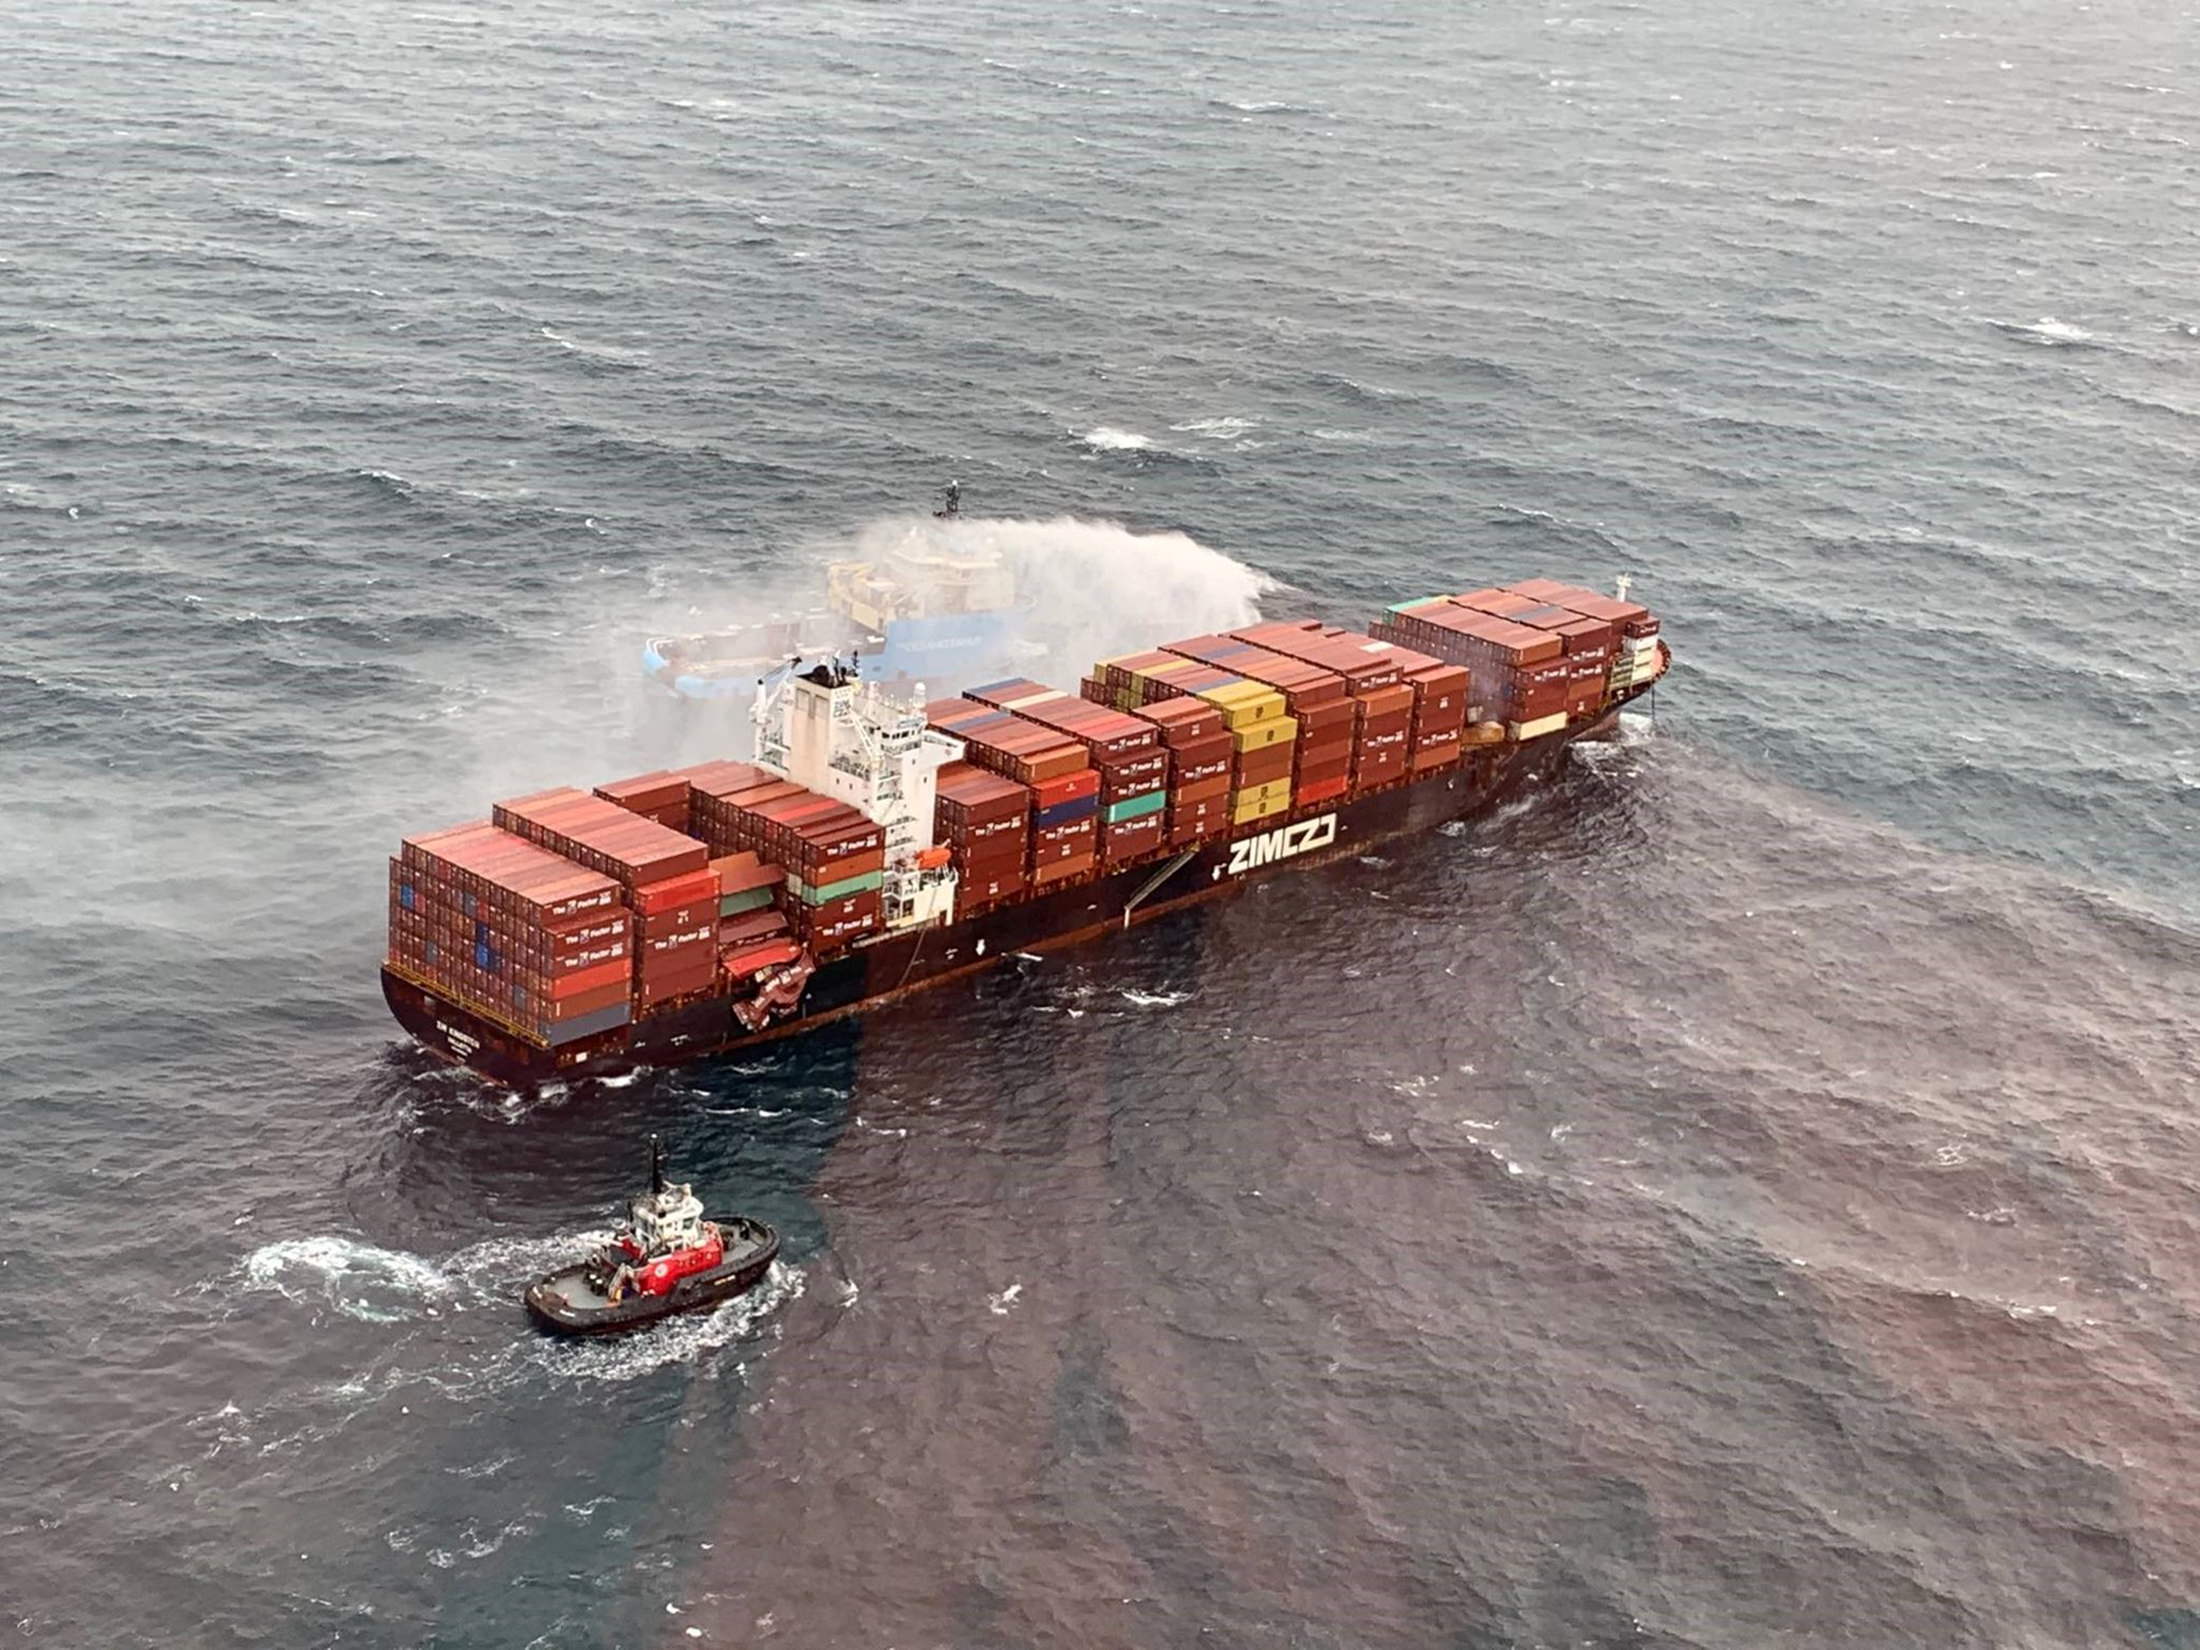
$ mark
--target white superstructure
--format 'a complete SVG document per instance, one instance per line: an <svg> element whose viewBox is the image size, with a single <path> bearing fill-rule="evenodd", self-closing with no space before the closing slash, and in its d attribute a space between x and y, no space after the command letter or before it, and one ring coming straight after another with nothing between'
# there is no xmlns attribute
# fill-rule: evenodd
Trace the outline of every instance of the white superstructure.
<svg viewBox="0 0 2200 1650"><path fill-rule="evenodd" d="M920 683L917 703L905 702L856 677L853 671L833 662L768 681L755 702L756 761L793 782L856 807L884 828L886 864L882 886L884 926L892 930L931 920L946 920L953 911L957 875L933 849L937 771L965 754L963 743L926 726Z"/></svg>

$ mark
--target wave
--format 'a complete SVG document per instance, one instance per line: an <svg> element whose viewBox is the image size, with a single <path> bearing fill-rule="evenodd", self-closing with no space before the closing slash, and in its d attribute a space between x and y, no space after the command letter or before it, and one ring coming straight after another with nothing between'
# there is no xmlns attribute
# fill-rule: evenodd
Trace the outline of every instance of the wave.
<svg viewBox="0 0 2200 1650"><path fill-rule="evenodd" d="M1214 440L1237 440L1260 427L1258 420L1226 416L1222 417L1194 420L1170 426L1172 432L1191 434Z"/></svg>
<svg viewBox="0 0 2200 1650"><path fill-rule="evenodd" d="M1125 451L1147 451L1153 448L1153 440L1146 435L1112 426L1102 425L1081 433L1072 432L1080 442L1098 451L1114 452Z"/></svg>
<svg viewBox="0 0 2200 1650"><path fill-rule="evenodd" d="M2078 348L2097 347L2098 341L2095 334L2073 324L2048 316L2029 323L1988 318L1986 324L1996 330L2008 335L2042 347Z"/></svg>
<svg viewBox="0 0 2200 1650"><path fill-rule="evenodd" d="M619 371L641 371L651 363L651 353L646 350L621 350L609 346L582 342L545 325L539 328L540 335L568 354L592 364Z"/></svg>

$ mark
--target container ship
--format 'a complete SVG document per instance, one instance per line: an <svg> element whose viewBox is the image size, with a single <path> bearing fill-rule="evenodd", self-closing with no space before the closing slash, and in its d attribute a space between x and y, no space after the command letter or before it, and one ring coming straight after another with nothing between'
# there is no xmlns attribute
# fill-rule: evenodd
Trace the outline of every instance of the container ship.
<svg viewBox="0 0 2200 1650"><path fill-rule="evenodd" d="M722 760L498 802L487 819L407 838L389 867L389 940L382 987L397 1021L428 1050L515 1088L701 1060L807 1028L990 966L1003 956L1068 945L1491 807L1650 690L1671 660L1654 614L1635 602L1547 579L1395 604L1364 634L1305 620L1265 622L1099 662L1076 694L1017 677L930 702L901 695L834 658L781 674L758 693L753 760Z"/></svg>

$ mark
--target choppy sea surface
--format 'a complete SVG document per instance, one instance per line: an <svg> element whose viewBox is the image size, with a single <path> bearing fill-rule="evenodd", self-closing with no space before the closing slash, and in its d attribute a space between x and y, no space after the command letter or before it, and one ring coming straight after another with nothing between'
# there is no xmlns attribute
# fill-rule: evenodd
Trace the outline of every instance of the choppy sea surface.
<svg viewBox="0 0 2200 1650"><path fill-rule="evenodd" d="M0 128L0 1638L31 1646L1733 1647L2200 1646L2200 711L2190 640L2200 627L2200 29L2189 6L1612 0L1537 4L605 4L5 5ZM1634 577L1677 652L1655 714L1496 815L727 1064L515 1100L409 1050L377 997L385 859L403 832L478 814L491 797L717 750L726 730L647 691L636 658L654 629L744 616L953 477L1098 620L1166 630L1212 604L1338 615L1499 576ZM787 1254L758 1296L620 1345L568 1348L526 1331L514 1287L611 1221L653 1129L708 1199L779 1223Z"/></svg>

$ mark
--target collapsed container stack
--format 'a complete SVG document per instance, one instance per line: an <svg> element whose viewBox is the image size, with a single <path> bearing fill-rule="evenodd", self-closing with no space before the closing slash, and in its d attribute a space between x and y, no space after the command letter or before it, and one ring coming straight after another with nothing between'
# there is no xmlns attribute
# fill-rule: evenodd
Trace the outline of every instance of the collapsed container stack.
<svg viewBox="0 0 2200 1650"><path fill-rule="evenodd" d="M751 854L784 872L779 883L758 882L735 892L771 885L778 909L785 915L795 941L821 959L882 927L885 844L884 828L852 805L793 783L767 769L738 762L689 771L691 819L715 859ZM736 911L736 945L756 936ZM720 900L726 897L721 873Z"/></svg>
<svg viewBox="0 0 2200 1650"><path fill-rule="evenodd" d="M708 873L705 844L590 793L562 788L496 804L491 817L498 826L613 879L622 887L634 926L634 1003L640 1012L714 985L715 882Z"/></svg>
<svg viewBox="0 0 2200 1650"><path fill-rule="evenodd" d="M731 981L744 982L761 971L794 961L802 950L779 903L786 878L784 868L763 860L753 849L713 858L709 866L718 883L717 955L720 972Z"/></svg>
<svg viewBox="0 0 2200 1650"><path fill-rule="evenodd" d="M1027 679L1015 678L970 689L964 696L982 705L1018 716L1082 745L1098 778L1095 798L1098 863L1108 867L1143 855L1165 844L1170 757L1155 728L1144 721Z"/></svg>
<svg viewBox="0 0 2200 1650"><path fill-rule="evenodd" d="M964 742L966 761L1027 787L1031 793L1028 874L1031 887L1046 886L1089 871L1099 862L1100 773L1091 766L1086 746L1032 721L967 699L945 699L928 704L925 712L929 725Z"/></svg>
<svg viewBox="0 0 2200 1650"><path fill-rule="evenodd" d="M394 968L509 1030L548 1046L559 1046L624 1025L631 1019L631 918L616 880L532 844L486 820L408 838L390 864L389 961Z"/></svg>

